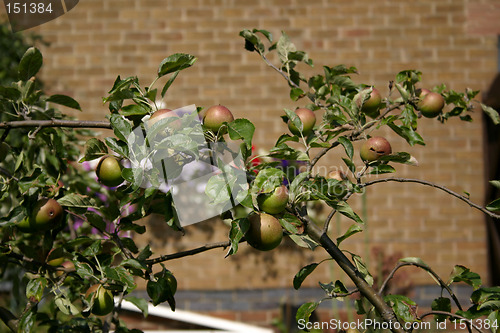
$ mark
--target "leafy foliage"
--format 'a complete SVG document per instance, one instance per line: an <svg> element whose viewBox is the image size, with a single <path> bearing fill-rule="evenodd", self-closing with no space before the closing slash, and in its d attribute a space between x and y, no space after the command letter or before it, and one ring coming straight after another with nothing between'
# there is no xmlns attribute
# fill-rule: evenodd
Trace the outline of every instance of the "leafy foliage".
<svg viewBox="0 0 500 333"><path fill-rule="evenodd" d="M24 267L26 279L15 281L25 288L25 297L14 310L18 330L31 333L39 324L77 331L96 331L112 323L117 331L129 331L119 320L115 309L110 318L97 318L91 314L97 298L83 296L89 287L96 284L131 302L147 316L147 302L131 294L136 288L135 278L146 281L148 295L153 305L167 303L175 311L176 280L163 263L176 256L154 258L150 247L138 248L133 236L147 231L138 221L153 214L161 214L168 225L176 230L181 229L171 192L158 170L147 173L152 158L161 159L163 167L179 176L188 163L210 160L219 172L210 178L204 191L213 203L222 204L235 200L227 187L242 181L249 187L238 193L238 207L228 207L221 217L229 221L227 242L193 251L197 253L216 247L228 247L227 256L235 255L249 228L248 215L260 212L258 197L284 185L288 188L288 203L285 211L275 214L285 233L300 247L324 247L351 277L357 288L350 291L340 280L318 284L325 294L323 299L301 305L296 319L306 321L322 301L334 298L342 299L360 293L355 305L358 313L390 320L385 317L392 311L398 320L411 323L420 320L416 303L404 295L387 295L373 290L374 278L363 258L356 254L340 250L345 240L363 231L364 221L348 202L352 195L361 192L371 174L397 173L397 164L417 164L408 152L396 152L358 166L354 141L366 139L369 131L386 126L410 145L426 145L419 131L418 91L423 74L415 70L400 71L390 84L390 94L382 101L378 115L362 113L362 106L368 99L360 93L371 85L355 82L356 68L342 65L322 68L322 73L307 77L300 71L302 66L314 66L306 52L298 50L284 31L275 43L271 32L255 29L240 31L247 50L259 54L266 63L285 78L290 90L290 98L315 112L322 109L323 117L310 133L283 134L266 156L252 156L252 143L255 127L248 119L237 119L223 124L224 130L215 133L206 128L197 129L187 125L198 120L198 112L162 119L152 124L145 121L157 110L158 89L163 98L181 71L188 69L196 63L196 57L176 52L162 61L151 84L143 87L137 77L117 78L104 101L109 107L108 120L115 136L97 140L91 131L56 127L6 128L2 135L10 150L0 165L0 226L3 234L0 249L0 274L14 267ZM36 75L43 64L43 55L34 47L28 49L20 59L14 83L0 86L1 121L44 120L71 120L56 109L54 104L81 110L79 103L69 96L59 95L46 96L38 87ZM479 275L462 266L456 265L447 283L437 280L444 290L454 283L466 283L474 289L471 297L472 307L452 313L451 300L441 295L431 304L434 311L441 311L435 320L442 321L457 315L469 318L484 316L498 318L500 290L483 286ZM41 198L54 198L65 210L64 223L40 234L25 233L16 225L26 219L32 219L32 211ZM439 85L433 89L443 96L448 108L436 119L443 123L454 116L469 122L477 91L456 92ZM123 162L122 176L126 181L117 187L107 187L98 183L92 174L90 164L111 153ZM315 166L326 153L339 148L349 173L340 179L315 173ZM230 165L199 148L201 143L210 146L230 142L238 144L238 153L225 146L218 151L233 156L240 152L245 165ZM327 234L328 224L336 212L352 220L351 225L338 234L334 243ZM319 202L331 208L330 218L322 225L312 220L307 211L309 206ZM293 287L298 290L321 262L306 265L293 278ZM303 124L293 111L284 109L283 120L301 128ZM47 255L55 248L62 254L63 265L50 265ZM415 265L431 273L431 269L418 258L405 258L401 262ZM493 119L498 121L498 112L482 105L483 110ZM171 131L176 121L181 126L172 136L161 136L166 131ZM497 199L486 207L493 211L500 209ZM269 53L276 53L277 64L270 63ZM154 86L163 77L169 77L159 89ZM44 302L52 305L42 310L37 307ZM82 153L83 138L87 139ZM66 316L54 315L59 311Z"/></svg>

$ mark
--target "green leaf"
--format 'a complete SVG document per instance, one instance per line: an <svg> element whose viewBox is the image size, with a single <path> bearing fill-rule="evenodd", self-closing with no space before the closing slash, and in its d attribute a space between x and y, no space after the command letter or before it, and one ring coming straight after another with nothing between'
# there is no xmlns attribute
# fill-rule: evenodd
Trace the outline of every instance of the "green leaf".
<svg viewBox="0 0 500 333"><path fill-rule="evenodd" d="M228 124L228 134L232 140L236 140L243 139L246 145L247 149L251 149L252 145L252 140L255 130L255 126L249 120L245 119L236 119Z"/></svg>
<svg viewBox="0 0 500 333"><path fill-rule="evenodd" d="M269 156L275 158L287 160L308 161L309 161L309 159L308 155L304 152L288 146L285 144L280 144L280 145L273 147L270 151Z"/></svg>
<svg viewBox="0 0 500 333"><path fill-rule="evenodd" d="M362 232L363 230L359 224L352 224L344 234L336 239L337 245L338 247L342 241L357 233Z"/></svg>
<svg viewBox="0 0 500 333"><path fill-rule="evenodd" d="M115 281L122 285L126 286L128 292L132 291L136 286L134 281L134 277L123 267L109 267L109 266L104 269L105 273L105 275L107 278Z"/></svg>
<svg viewBox="0 0 500 333"><path fill-rule="evenodd" d="M356 267L363 277L367 283L371 286L373 285L374 281L374 280L368 269L366 265L360 256L353 254L351 254L351 255Z"/></svg>
<svg viewBox="0 0 500 333"><path fill-rule="evenodd" d="M182 53L176 53L164 59L160 64L158 71L158 77L161 77L167 74L179 71L187 68L192 66L196 62L197 58L191 55Z"/></svg>
<svg viewBox="0 0 500 333"><path fill-rule="evenodd" d="M417 320L415 309L416 303L409 298L405 296L401 295L385 295L384 298L386 302L390 302L392 308L397 316L406 322L413 322Z"/></svg>
<svg viewBox="0 0 500 333"><path fill-rule="evenodd" d="M500 332L499 326L500 324L500 311L497 310L490 313L487 318L489 320L490 328L492 332L492 333L496 333Z"/></svg>
<svg viewBox="0 0 500 333"><path fill-rule="evenodd" d="M306 266L302 267L299 271L295 276L293 280L293 283L294 289L298 290L302 284L305 279L314 271L319 264L317 263L313 263Z"/></svg>
<svg viewBox="0 0 500 333"><path fill-rule="evenodd" d="M226 257L232 255L236 253L238 249L239 243L247 231L249 227L249 222L247 218L241 218L243 219L238 219L231 222L231 227L229 235L229 239L231 243L231 245L227 254L226 253Z"/></svg>
<svg viewBox="0 0 500 333"><path fill-rule="evenodd" d="M494 125L496 125L500 124L500 116L498 112L494 109L482 103L481 102L481 107L483 111L484 112L489 116L492 121Z"/></svg>
<svg viewBox="0 0 500 333"><path fill-rule="evenodd" d="M30 307L28 311L24 312L20 318L19 319L18 327L17 328L17 332L22 333L31 333L33 330L35 322L35 307Z"/></svg>
<svg viewBox="0 0 500 333"><path fill-rule="evenodd" d="M48 283L47 279L43 277L38 277L40 278L33 279L29 281L26 287L26 296L28 299L32 299L36 302L40 302L43 296L43 293L48 284Z"/></svg>
<svg viewBox="0 0 500 333"><path fill-rule="evenodd" d="M343 136L342 136L338 138L338 140L343 146L347 155L351 161L353 159L354 149L351 141L345 137Z"/></svg>
<svg viewBox="0 0 500 333"><path fill-rule="evenodd" d="M275 168L267 168L260 171L257 175L252 185L252 193L260 194L261 193L268 193L274 190L274 189L282 184L285 177L285 173L281 169Z"/></svg>
<svg viewBox="0 0 500 333"><path fill-rule="evenodd" d="M137 260L142 261L146 260L147 259L153 254L150 248L149 244L147 245L146 245L144 249L141 251L137 257Z"/></svg>
<svg viewBox="0 0 500 333"><path fill-rule="evenodd" d="M127 301L133 304L142 312L144 317L147 317L148 315L148 303L144 298L140 298L132 296L128 296L124 299Z"/></svg>
<svg viewBox="0 0 500 333"><path fill-rule="evenodd" d="M146 231L146 227L141 225L135 224L127 219L122 219L119 224L119 227L120 231L133 231L139 234L144 234Z"/></svg>
<svg viewBox="0 0 500 333"><path fill-rule="evenodd" d="M106 139L105 137L106 144L109 148L118 154L123 157L128 158L129 154L129 148L126 142L111 137L107 137Z"/></svg>
<svg viewBox="0 0 500 333"><path fill-rule="evenodd" d="M290 90L290 99L294 101L296 101L301 98L305 96L305 94L303 90L295 87Z"/></svg>
<svg viewBox="0 0 500 333"><path fill-rule="evenodd" d="M320 287L324 290L326 294L330 297L334 296L336 294L346 294L349 292L348 291L344 284L339 280L337 280L334 285L334 283L332 282L328 282L330 283L326 284L319 282ZM336 299L341 300L343 299L340 297L336 297Z"/></svg>
<svg viewBox="0 0 500 333"><path fill-rule="evenodd" d="M416 144L422 145L426 145L422 137L416 132L413 129L406 126L397 126L396 124L392 123L388 123L388 126L395 132L400 136L403 138L412 146Z"/></svg>
<svg viewBox="0 0 500 333"><path fill-rule="evenodd" d="M284 64L285 63L289 60L289 53L294 51L295 53L296 49L295 45L291 42L289 38L285 32L282 32L282 34L280 38L277 43L277 50L280 61Z"/></svg>
<svg viewBox="0 0 500 333"><path fill-rule="evenodd" d="M86 208L97 208L96 204L93 198L92 198L75 193L70 193L61 198L57 200L60 205L65 207Z"/></svg>
<svg viewBox="0 0 500 333"><path fill-rule="evenodd" d="M93 277L93 270L91 266L87 263L81 262L76 262L75 266L76 272L82 279L88 279Z"/></svg>
<svg viewBox="0 0 500 333"><path fill-rule="evenodd" d="M19 79L25 81L29 80L32 77L36 75L42 66L43 62L43 57L40 51L34 47L30 47L25 53L22 58L19 64Z"/></svg>
<svg viewBox="0 0 500 333"><path fill-rule="evenodd" d="M364 224L364 223L360 217L356 214L347 202L343 201L338 202L336 201L330 201L326 203L331 207L337 210L337 211L351 219L360 224Z"/></svg>
<svg viewBox="0 0 500 333"><path fill-rule="evenodd" d="M142 116L148 114L150 110L143 106L143 105L132 104L122 107L121 110L118 112L122 115L126 117L129 116Z"/></svg>
<svg viewBox="0 0 500 333"><path fill-rule="evenodd" d="M272 35L269 31L261 29L253 29L252 32L255 33L259 32L260 33L264 35L268 40L268 41L272 43L273 39Z"/></svg>
<svg viewBox="0 0 500 333"><path fill-rule="evenodd" d="M500 210L500 198L498 198L491 202L486 206L486 209L492 211L496 211Z"/></svg>
<svg viewBox="0 0 500 333"><path fill-rule="evenodd" d="M297 226L301 226L303 224L302 223L298 217L293 214L291 214L287 212L285 212L282 217L279 217L279 221L285 231L291 234L296 234L299 232L297 228Z"/></svg>
<svg viewBox="0 0 500 333"><path fill-rule="evenodd" d="M86 213L85 216L90 224L97 229L102 232L105 231L106 227L106 222L103 217L91 211L90 211Z"/></svg>
<svg viewBox="0 0 500 333"><path fill-rule="evenodd" d="M308 322L311 315L316 309L319 305L319 303L317 302L309 302L299 306L301 307L297 310L296 317L296 321L299 322L299 321L307 323Z"/></svg>
<svg viewBox="0 0 500 333"><path fill-rule="evenodd" d="M170 87L173 83L180 72L181 71L176 71L169 79L165 84L162 89L161 94L161 95L163 98Z"/></svg>
<svg viewBox="0 0 500 333"><path fill-rule="evenodd" d="M492 180L488 182L493 186L498 189L500 189L500 181L498 180Z"/></svg>
<svg viewBox="0 0 500 333"><path fill-rule="evenodd" d="M85 151L84 156L79 162L81 163L85 161L90 161L101 157L107 154L108 154L108 149L105 143L100 140L96 138L92 138L87 141L85 145Z"/></svg>
<svg viewBox="0 0 500 333"><path fill-rule="evenodd" d="M444 297L441 297L434 299L431 305L432 310L435 311L440 311L451 312L451 302L449 298ZM437 322L441 322L445 321L448 317L449 316L443 315L435 315L434 317Z"/></svg>
<svg viewBox="0 0 500 333"><path fill-rule="evenodd" d="M293 235L289 235L289 238L297 244L298 246L312 250L313 250L319 246L319 244L307 235L303 234L302 235L298 235L292 234Z"/></svg>
<svg viewBox="0 0 500 333"><path fill-rule="evenodd" d="M109 119L112 127L116 136L121 140L125 142L127 142L128 137L132 131L131 125L123 116L116 114L112 114L106 117L110 118Z"/></svg>
<svg viewBox="0 0 500 333"><path fill-rule="evenodd" d="M406 257L399 260L401 262L411 263L415 263L425 267L429 267L421 258L415 257Z"/></svg>
<svg viewBox="0 0 500 333"><path fill-rule="evenodd" d="M246 49L251 52L258 49L259 53L260 53L264 52L265 48L259 37L253 32L247 29L243 29L245 30L240 31L239 35L245 39L245 49ZM268 38L267 35L266 38Z"/></svg>
<svg viewBox="0 0 500 333"><path fill-rule="evenodd" d="M389 165L385 164L379 164L381 165L377 165L373 166L369 174L375 174L375 175L379 174L392 173L396 172L395 168Z"/></svg>
<svg viewBox="0 0 500 333"><path fill-rule="evenodd" d="M474 290L478 289L481 286L482 282L479 274L470 271L467 267L460 265L456 265L453 270L447 283L449 285L454 282L463 282L473 287Z"/></svg>
<svg viewBox="0 0 500 333"><path fill-rule="evenodd" d="M1 96L6 99L11 101L15 101L19 100L21 96L21 92L16 88L12 87L8 87L0 86L0 96Z"/></svg>
<svg viewBox="0 0 500 333"><path fill-rule="evenodd" d="M71 97L64 95L63 95L58 94L50 96L46 101L50 102L65 106L71 108L76 109L81 111L81 108L79 104L76 100Z"/></svg>

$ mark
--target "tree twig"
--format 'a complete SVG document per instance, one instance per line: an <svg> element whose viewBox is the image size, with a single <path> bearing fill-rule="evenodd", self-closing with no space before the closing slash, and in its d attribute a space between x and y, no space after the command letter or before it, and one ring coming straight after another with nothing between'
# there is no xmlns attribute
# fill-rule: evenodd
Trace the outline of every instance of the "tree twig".
<svg viewBox="0 0 500 333"><path fill-rule="evenodd" d="M213 249L220 248L226 248L231 245L231 241L227 241L223 242L209 244L193 249L176 253L165 255L151 259L145 261L146 265L150 265L155 264L162 262L180 258L193 255Z"/></svg>
<svg viewBox="0 0 500 333"><path fill-rule="evenodd" d="M393 277L397 270L405 266L415 266L421 268L425 270L433 276L439 283L442 288L446 289L452 298L459 309L459 310L463 310L461 305L458 299L449 286L441 279L439 275L432 270L429 266L413 262L399 262L393 269L384 281L381 286L378 292L381 295L388 283Z"/></svg>
<svg viewBox="0 0 500 333"><path fill-rule="evenodd" d="M361 188L369 186L374 184L386 182L400 182L417 183L439 189L465 202L470 206L477 209L482 212L491 217L496 219L500 219L500 214L496 214L479 205L475 203L465 196L459 194L444 186L440 185L427 181L418 179L402 178L385 178L381 179L372 180L360 185Z"/></svg>
<svg viewBox="0 0 500 333"><path fill-rule="evenodd" d="M111 124L107 121L91 121L71 120L67 120L54 119L50 120L24 120L18 121L0 122L0 129L24 128L37 127L41 128L48 127L56 127L79 128L96 128L111 129Z"/></svg>

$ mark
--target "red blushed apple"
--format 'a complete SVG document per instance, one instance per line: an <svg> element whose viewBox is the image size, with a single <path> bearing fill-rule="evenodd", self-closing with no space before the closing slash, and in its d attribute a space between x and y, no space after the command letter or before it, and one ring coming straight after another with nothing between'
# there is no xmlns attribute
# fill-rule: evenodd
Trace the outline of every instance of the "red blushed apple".
<svg viewBox="0 0 500 333"><path fill-rule="evenodd" d="M442 111L445 105L445 101L442 95L438 93L434 92L430 92L426 93L420 93L420 100L417 106L419 111L421 112L424 117L431 118L437 117Z"/></svg>
<svg viewBox="0 0 500 333"><path fill-rule="evenodd" d="M220 105L214 105L209 108L204 112L203 123L204 127L210 130L215 133L219 132L220 129L225 122L229 123L233 121L234 117L230 110L224 106ZM221 131L224 132L226 131Z"/></svg>
<svg viewBox="0 0 500 333"><path fill-rule="evenodd" d="M376 88L372 88L371 94L369 91L370 88L365 88L358 96L355 101L357 105L361 108L361 112L362 112L371 117L375 118L380 114L379 110L382 105L382 98L380 92ZM367 94L370 94L368 99L363 103L363 101L367 96Z"/></svg>
<svg viewBox="0 0 500 333"><path fill-rule="evenodd" d="M302 132L305 137L310 133L311 133L316 122L316 118L315 114L312 110L305 108L299 108L295 110L296 114L302 122L303 126ZM295 135L300 135L300 131L290 119L288 122L288 127L291 133Z"/></svg>
<svg viewBox="0 0 500 333"><path fill-rule="evenodd" d="M371 138L364 142L362 146L360 151L360 155L363 161L369 162L377 160L381 157L392 153L392 149L390 143L383 137L377 136Z"/></svg>

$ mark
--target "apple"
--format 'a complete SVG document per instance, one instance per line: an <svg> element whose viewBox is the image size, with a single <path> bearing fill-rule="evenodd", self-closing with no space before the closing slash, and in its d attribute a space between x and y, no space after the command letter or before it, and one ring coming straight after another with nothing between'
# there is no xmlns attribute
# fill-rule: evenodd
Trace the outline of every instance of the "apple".
<svg viewBox="0 0 500 333"><path fill-rule="evenodd" d="M54 267L61 266L64 262L65 261L64 250L61 246L60 248L54 248L50 250L47 256L46 261L47 264Z"/></svg>
<svg viewBox="0 0 500 333"><path fill-rule="evenodd" d="M62 207L56 200L52 199L42 198L36 203L34 208L29 217L27 217L17 224L18 229L24 232L33 232L49 230L59 226L62 220L63 216L63 211Z"/></svg>
<svg viewBox="0 0 500 333"><path fill-rule="evenodd" d="M382 105L382 98L380 92L376 88L372 88L371 94L369 91L370 88L366 88L361 91L355 101L356 103L363 113L373 118L375 118L380 115L379 109ZM363 104L363 101L369 93L369 97Z"/></svg>
<svg viewBox="0 0 500 333"><path fill-rule="evenodd" d="M257 198L258 203L260 210L270 214L278 214L282 212L285 208L288 202L288 191L287 186L283 185L274 189L272 192L260 194Z"/></svg>
<svg viewBox="0 0 500 333"><path fill-rule="evenodd" d="M247 242L254 248L263 251L268 251L274 249L281 243L283 236L283 231L281 225L277 219L271 215L264 213L256 213L249 216L250 225L245 235Z"/></svg>
<svg viewBox="0 0 500 333"><path fill-rule="evenodd" d="M62 270L57 270L56 272L56 276L58 277L62 276L64 272L69 273L68 274L76 271L74 264L72 261L66 260L68 261L64 261L60 266L64 267L64 271ZM69 275L65 278L65 282L70 282L74 280L74 277L70 275Z"/></svg>
<svg viewBox="0 0 500 333"><path fill-rule="evenodd" d="M93 303L91 312L96 315L100 316L104 316L109 314L113 310L114 306L114 302L112 292L106 289L102 285L96 284L88 289L85 295L85 299L89 299L93 293L94 302Z"/></svg>
<svg viewBox="0 0 500 333"><path fill-rule="evenodd" d="M1 143L0 144L0 162L3 162L6 158L10 150L10 146L7 143L3 142Z"/></svg>
<svg viewBox="0 0 500 333"><path fill-rule="evenodd" d="M224 122L231 123L234 119L234 117L230 110L224 106L220 105L214 105L206 110L203 119L203 125L208 129L215 133L219 132L219 130L222 126ZM224 132L226 131L221 131Z"/></svg>
<svg viewBox="0 0 500 333"><path fill-rule="evenodd" d="M314 126L316 122L316 118L315 114L312 110L305 108L299 108L295 110L296 115L298 116L301 121L303 125L302 133L305 136L312 132ZM294 124L290 119L288 122L288 127L291 133L295 135L300 135L300 131Z"/></svg>
<svg viewBox="0 0 500 333"><path fill-rule="evenodd" d="M120 185L124 180L121 175L122 167L118 159L113 156L103 156L99 162L96 171L96 173L100 182L105 185L110 187L114 187Z"/></svg>
<svg viewBox="0 0 500 333"><path fill-rule="evenodd" d="M360 151L360 155L363 161L369 162L377 160L381 157L392 153L392 149L390 143L383 137L377 136L371 138L364 142L362 146Z"/></svg>
<svg viewBox="0 0 500 333"><path fill-rule="evenodd" d="M437 117L441 112L445 105L445 101L442 95L438 93L434 92L430 92L426 93L420 93L420 100L418 103L417 107L424 117L431 118Z"/></svg>
<svg viewBox="0 0 500 333"><path fill-rule="evenodd" d="M171 118L180 118L178 114L170 109L159 109L151 115L150 119L149 120L147 125L152 126L160 120L162 119ZM179 130L181 127L181 121L182 120L178 119L169 123L169 127L174 130Z"/></svg>

